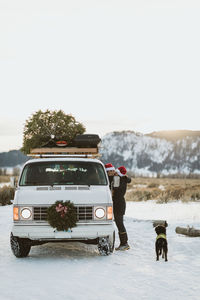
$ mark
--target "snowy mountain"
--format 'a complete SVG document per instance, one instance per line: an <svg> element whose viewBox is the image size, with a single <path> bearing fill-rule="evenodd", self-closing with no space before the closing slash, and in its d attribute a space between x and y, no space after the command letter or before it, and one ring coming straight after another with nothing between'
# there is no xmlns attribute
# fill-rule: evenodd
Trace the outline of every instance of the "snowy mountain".
<svg viewBox="0 0 200 300"><path fill-rule="evenodd" d="M29 159L28 158L26 155L25 155L19 150L12 150L8 152L4 152L0 153L0 168L14 167L22 164Z"/></svg>
<svg viewBox="0 0 200 300"><path fill-rule="evenodd" d="M115 167L123 165L129 170L138 175L177 174L175 173L188 174L193 173L200 174L200 131L190 131L182 130L180 131L168 131L154 132L146 135L132 131L113 132L105 135L102 139L100 150L101 155L101 159L104 163L109 162L113 163ZM0 153L0 168L7 167L14 167L22 164L29 158L17 150L7 152Z"/></svg>
<svg viewBox="0 0 200 300"><path fill-rule="evenodd" d="M171 139L169 134L158 133L154 133L146 135L130 131L124 131L122 132L113 132L105 135L102 140L101 149L102 159L104 163L109 162L113 163L115 167L122 165L126 166L127 169L138 175L140 174L144 175L157 174L171 174L180 173L184 174L195 173L200 173L200 132L186 131L178 131L179 136L172 135Z"/></svg>

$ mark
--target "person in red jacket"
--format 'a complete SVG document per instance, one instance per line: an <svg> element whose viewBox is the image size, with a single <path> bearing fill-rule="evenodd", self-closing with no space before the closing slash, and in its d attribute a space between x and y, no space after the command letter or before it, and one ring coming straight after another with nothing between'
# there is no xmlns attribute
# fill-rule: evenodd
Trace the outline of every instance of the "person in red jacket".
<svg viewBox="0 0 200 300"><path fill-rule="evenodd" d="M120 183L119 187L114 187L113 190L113 206L114 218L118 231L120 241L120 245L114 250L127 250L131 247L128 244L128 237L126 229L124 225L124 221L123 218L125 214L126 206L125 198L124 198L127 188L127 184L131 182L131 179L126 175L127 171L125 167L123 166L122 166L115 170L120 177Z"/></svg>

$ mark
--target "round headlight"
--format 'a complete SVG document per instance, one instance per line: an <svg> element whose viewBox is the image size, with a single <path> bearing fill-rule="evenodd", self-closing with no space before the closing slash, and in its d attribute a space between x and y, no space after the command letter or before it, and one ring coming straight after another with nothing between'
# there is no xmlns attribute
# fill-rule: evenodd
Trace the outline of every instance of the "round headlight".
<svg viewBox="0 0 200 300"><path fill-rule="evenodd" d="M105 215L105 210L102 208L97 208L95 211L95 216L100 219L104 217Z"/></svg>
<svg viewBox="0 0 200 300"><path fill-rule="evenodd" d="M31 217L32 213L30 209L28 208L23 208L21 211L21 215L23 219L29 219Z"/></svg>

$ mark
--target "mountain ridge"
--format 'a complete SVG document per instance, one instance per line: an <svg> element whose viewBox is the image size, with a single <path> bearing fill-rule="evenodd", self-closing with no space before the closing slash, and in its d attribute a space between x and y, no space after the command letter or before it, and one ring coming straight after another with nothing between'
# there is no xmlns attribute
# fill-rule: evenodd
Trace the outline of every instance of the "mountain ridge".
<svg viewBox="0 0 200 300"><path fill-rule="evenodd" d="M162 138L149 136L144 134L138 134L133 131L129 131L117 132L115 131L104 136L102 140L102 146L101 153L103 162L111 162L116 166L125 165L128 169L137 174L148 174L146 175L155 174L170 174L181 173L185 174L194 173L200 173L200 135L194 135L192 130L187 132L187 136L183 137L182 132L180 136L170 140Z"/></svg>
<svg viewBox="0 0 200 300"><path fill-rule="evenodd" d="M200 174L200 131L183 130L175 131L160 131L146 134L128 130L130 131L114 131L103 136L100 148L101 159L104 163L111 162L117 167L123 164L129 170L135 174L140 175L148 175L163 174L163 175L180 173L185 174L195 173ZM17 165L23 164L29 158L18 150L12 150L12 151L0 153L0 168L7 167L14 167Z"/></svg>
<svg viewBox="0 0 200 300"><path fill-rule="evenodd" d="M186 130L164 130L162 131L156 131L146 134L148 136L154 137L167 139L170 140L175 140L182 139L188 137L195 136L199 136L200 138L200 131Z"/></svg>

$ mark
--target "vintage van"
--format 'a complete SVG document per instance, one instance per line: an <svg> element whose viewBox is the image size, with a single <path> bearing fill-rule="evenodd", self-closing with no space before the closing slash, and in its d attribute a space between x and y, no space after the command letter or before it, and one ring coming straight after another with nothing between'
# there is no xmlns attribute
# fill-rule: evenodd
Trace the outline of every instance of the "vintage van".
<svg viewBox="0 0 200 300"><path fill-rule="evenodd" d="M33 158L26 162L22 170L18 183L13 204L13 224L10 239L11 247L13 254L17 257L26 257L29 253L32 246L39 245L50 242L80 242L97 245L101 255L107 255L113 252L115 239L115 232L113 222L112 199L109 187L109 181L103 164L100 160L96 158L66 156L52 155L51 157ZM72 202L75 206L77 218L77 226L67 231L60 231L50 226L47 220L47 209L56 202L62 200Z"/></svg>

